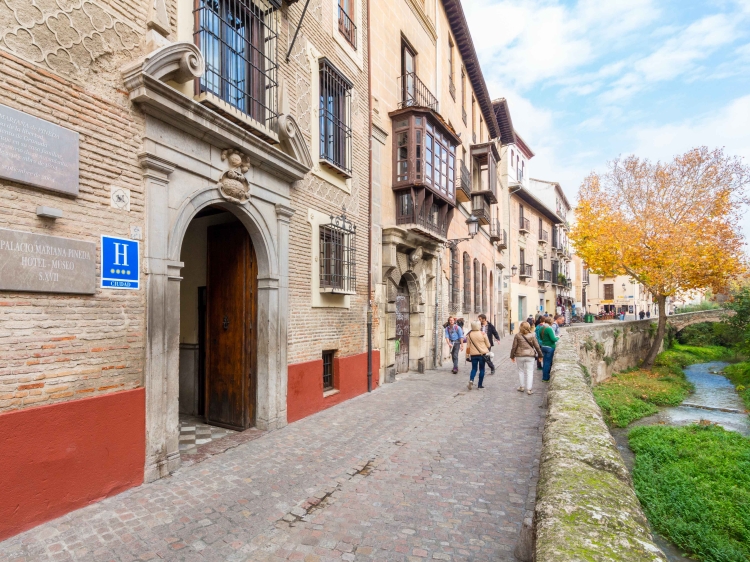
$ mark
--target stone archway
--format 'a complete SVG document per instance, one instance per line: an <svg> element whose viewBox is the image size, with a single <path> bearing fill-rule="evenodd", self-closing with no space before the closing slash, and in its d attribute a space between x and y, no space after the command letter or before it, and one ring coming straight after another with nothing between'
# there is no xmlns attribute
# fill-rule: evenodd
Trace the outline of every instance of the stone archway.
<svg viewBox="0 0 750 562"><path fill-rule="evenodd" d="M149 221L149 231L166 233L163 237L154 237L146 247L145 257L147 272L147 332L144 383L146 390L146 424L147 430L145 480L150 481L164 476L179 467L179 418L178 397L179 389L180 271L183 264L179 261L182 242L189 223L203 209L209 206L219 207L233 213L247 229L256 252L258 266L257 337L257 397L256 426L260 429L275 429L286 425L286 386L288 299L288 260L289 224L293 211L290 207L253 198L241 205L228 202L220 193L215 184L210 184L184 198L178 209L152 214ZM171 186L169 178L175 168L144 154L142 161L151 193L179 189Z"/></svg>

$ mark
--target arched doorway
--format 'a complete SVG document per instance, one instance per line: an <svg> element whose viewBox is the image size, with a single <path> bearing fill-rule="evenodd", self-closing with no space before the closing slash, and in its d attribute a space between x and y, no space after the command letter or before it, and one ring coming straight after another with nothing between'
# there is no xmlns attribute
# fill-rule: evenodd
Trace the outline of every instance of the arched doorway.
<svg viewBox="0 0 750 562"><path fill-rule="evenodd" d="M247 229L233 213L209 205L196 214L187 227L181 248L182 276L180 295L180 334L179 409L181 417L191 416L209 425L240 431L255 425L257 397L257 333L258 265L254 248ZM213 439L226 435L212 431L198 440Z"/></svg>
<svg viewBox="0 0 750 562"><path fill-rule="evenodd" d="M410 299L409 290L406 279L402 278L397 290L396 299L396 339L397 343L395 363L396 373L403 373L409 371L409 350L410 328Z"/></svg>

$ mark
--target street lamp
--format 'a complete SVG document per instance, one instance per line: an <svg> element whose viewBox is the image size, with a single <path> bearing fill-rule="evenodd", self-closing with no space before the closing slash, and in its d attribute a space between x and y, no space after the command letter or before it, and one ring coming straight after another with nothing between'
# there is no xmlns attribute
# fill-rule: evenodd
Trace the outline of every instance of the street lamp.
<svg viewBox="0 0 750 562"><path fill-rule="evenodd" d="M454 239L450 239L446 241L447 245L454 248L461 242L471 240L475 237L478 232L479 228L479 221L474 215L470 215L468 219L465 221L468 228L469 237Z"/></svg>
<svg viewBox="0 0 750 562"><path fill-rule="evenodd" d="M513 277L517 274L518 268L515 264L511 268L511 275L503 275L504 280L505 279L509 279Z"/></svg>

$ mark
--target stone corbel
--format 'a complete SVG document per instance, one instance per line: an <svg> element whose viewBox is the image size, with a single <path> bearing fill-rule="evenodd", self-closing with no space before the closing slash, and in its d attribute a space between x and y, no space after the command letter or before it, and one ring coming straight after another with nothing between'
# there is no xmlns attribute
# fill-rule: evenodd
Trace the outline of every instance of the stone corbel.
<svg viewBox="0 0 750 562"><path fill-rule="evenodd" d="M294 158L309 170L312 169L313 161L307 145L298 125L292 116L288 114L280 114L278 121L278 134L280 142L280 146L283 151Z"/></svg>
<svg viewBox="0 0 750 562"><path fill-rule="evenodd" d="M146 75L163 82L172 81L182 84L202 76L205 71L205 61L198 47L189 42L175 42L160 48L148 54L141 59L124 67L122 73L126 88L131 91L138 87L142 81L142 76Z"/></svg>

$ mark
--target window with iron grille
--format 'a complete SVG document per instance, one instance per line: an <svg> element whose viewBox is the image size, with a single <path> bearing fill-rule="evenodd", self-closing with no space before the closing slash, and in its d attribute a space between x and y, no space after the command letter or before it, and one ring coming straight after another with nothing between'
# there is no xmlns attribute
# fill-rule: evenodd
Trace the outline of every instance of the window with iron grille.
<svg viewBox="0 0 750 562"><path fill-rule="evenodd" d="M607 300L614 300L614 285L612 284L604 284L604 299Z"/></svg>
<svg viewBox="0 0 750 562"><path fill-rule="evenodd" d="M334 390L334 377L333 362L335 350L322 351L323 367L323 391Z"/></svg>
<svg viewBox="0 0 750 562"><path fill-rule="evenodd" d="M351 119L351 95L352 83L347 79L324 58L320 62L320 159L348 175L351 175L351 158L352 142Z"/></svg>
<svg viewBox="0 0 750 562"><path fill-rule="evenodd" d="M475 313L482 313L481 306L480 280L480 276L479 263L477 259L474 259L474 309Z"/></svg>
<svg viewBox="0 0 750 562"><path fill-rule="evenodd" d="M273 5L266 0L196 0L195 17L197 28L194 35L194 40L204 56L206 68L204 75L197 81L198 95L213 96L239 110L268 128L273 128L273 121L278 117L277 106L277 76L276 47L277 31Z"/></svg>
<svg viewBox="0 0 750 562"><path fill-rule="evenodd" d="M482 311L480 312L486 313L488 312L487 301L487 268L483 263L481 267L482 269L482 277L481 281L482 285L481 289L482 293Z"/></svg>
<svg viewBox="0 0 750 562"><path fill-rule="evenodd" d="M450 279L451 283L450 300L450 304L454 307L458 306L460 295L460 270L459 253L457 248L453 247L451 249L451 270Z"/></svg>
<svg viewBox="0 0 750 562"><path fill-rule="evenodd" d="M464 300L464 312L471 312L471 262L468 253L464 252L463 257L464 281L463 280Z"/></svg>
<svg viewBox="0 0 750 562"><path fill-rule="evenodd" d="M356 292L356 248L355 244L356 226L343 215L336 217L331 216L331 224L320 226L320 248L319 252L320 270L320 289L324 292L349 294Z"/></svg>

